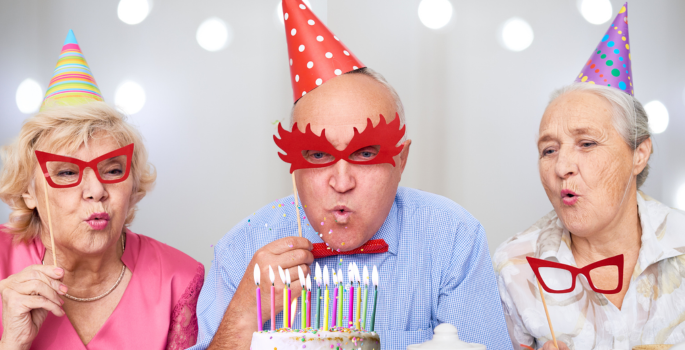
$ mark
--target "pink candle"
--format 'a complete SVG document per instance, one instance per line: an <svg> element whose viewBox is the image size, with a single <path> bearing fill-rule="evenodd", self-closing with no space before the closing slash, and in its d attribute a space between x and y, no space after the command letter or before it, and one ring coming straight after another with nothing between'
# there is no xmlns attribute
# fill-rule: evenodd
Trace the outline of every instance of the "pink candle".
<svg viewBox="0 0 685 350"><path fill-rule="evenodd" d="M337 313L338 292L338 288L335 288L334 291L333 307L331 308L333 309L332 316L332 327L336 327Z"/></svg>
<svg viewBox="0 0 685 350"><path fill-rule="evenodd" d="M262 331L263 329L262 314L261 295L260 289L258 286L256 289L257 306L258 326L258 331Z"/></svg>
<svg viewBox="0 0 685 350"><path fill-rule="evenodd" d="M258 324L258 331L262 331L263 329L262 314L261 295L261 291L259 286L260 284L260 272L258 264L255 264L254 271L254 280L257 286L256 291L257 312Z"/></svg>
<svg viewBox="0 0 685 350"><path fill-rule="evenodd" d="M308 291L307 292L307 296L306 301L307 299L306 316L307 314L306 319L307 319L306 324L307 327L311 327L311 290L310 290Z"/></svg>

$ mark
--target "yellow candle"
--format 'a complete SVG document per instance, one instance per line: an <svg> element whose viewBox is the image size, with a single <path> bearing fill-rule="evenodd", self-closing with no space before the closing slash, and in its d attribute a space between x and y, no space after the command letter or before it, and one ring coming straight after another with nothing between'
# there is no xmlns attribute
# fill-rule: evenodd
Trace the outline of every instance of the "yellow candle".
<svg viewBox="0 0 685 350"><path fill-rule="evenodd" d="M289 318L288 311L288 304L287 291L286 286L284 286L283 293L283 299L284 299L283 303L284 307L283 312L283 327L286 328L288 327L288 322Z"/></svg>
<svg viewBox="0 0 685 350"><path fill-rule="evenodd" d="M329 325L329 318L328 320L329 314L329 292L327 284L326 286L324 298L324 331L328 331Z"/></svg>

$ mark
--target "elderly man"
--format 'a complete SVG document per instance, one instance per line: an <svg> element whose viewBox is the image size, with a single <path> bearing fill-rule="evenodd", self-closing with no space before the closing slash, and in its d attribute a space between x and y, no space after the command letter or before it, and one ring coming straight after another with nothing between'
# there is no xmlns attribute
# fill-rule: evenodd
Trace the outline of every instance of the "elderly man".
<svg viewBox="0 0 685 350"><path fill-rule="evenodd" d="M216 246L214 261L199 299L198 309L200 332L198 343L193 349L248 349L258 322L253 270L256 263L261 267L262 313L265 329L271 329L271 323L283 324L283 297L276 297L276 320L270 319L268 266L289 269L294 279L291 288L294 300L302 289L296 268L301 267L306 275L315 261L311 243L326 243L328 255L315 259L322 266L345 269L351 261L360 266L378 266L380 278L375 330L380 336L382 349L405 349L408 345L425 342L432 337L434 327L441 323L449 323L457 327L462 341L486 344L488 349L511 349L484 230L477 220L457 204L445 198L413 189L398 187L409 153L411 140L403 140L404 129L398 130L403 117L402 104L394 89L378 74L363 66L306 8L302 13L291 8L305 6L298 0L285 0L283 4L289 43L296 103L292 111L293 133L281 130L281 139L276 141L288 154L280 157L292 164L303 211L302 238L297 237L298 227L295 199L291 196L269 204L234 227ZM311 43L300 43L291 38L308 35L308 26L320 36L316 41L330 45L319 51L333 53L333 58L304 56L301 45L311 49ZM369 242L384 242L380 251L369 255L362 252ZM276 277L276 295L282 295L283 283ZM335 66L350 68L347 75L335 70ZM305 24L299 25L297 15L304 13ZM313 62L313 73L301 67ZM293 145L283 145L294 137L300 137ZM336 255L355 250L360 254ZM294 325L300 325L298 313Z"/></svg>

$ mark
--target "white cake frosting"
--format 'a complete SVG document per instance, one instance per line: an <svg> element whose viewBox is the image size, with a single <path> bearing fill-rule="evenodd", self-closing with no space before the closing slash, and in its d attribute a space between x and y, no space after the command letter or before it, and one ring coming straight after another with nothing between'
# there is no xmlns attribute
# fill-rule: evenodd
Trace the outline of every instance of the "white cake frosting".
<svg viewBox="0 0 685 350"><path fill-rule="evenodd" d="M283 328L275 331L254 332L251 345L251 350L288 350L292 349L319 350L343 349L380 350L380 338L378 334L374 332L362 332L346 328L333 328L326 331L318 329L309 328L302 330L295 330L287 328Z"/></svg>

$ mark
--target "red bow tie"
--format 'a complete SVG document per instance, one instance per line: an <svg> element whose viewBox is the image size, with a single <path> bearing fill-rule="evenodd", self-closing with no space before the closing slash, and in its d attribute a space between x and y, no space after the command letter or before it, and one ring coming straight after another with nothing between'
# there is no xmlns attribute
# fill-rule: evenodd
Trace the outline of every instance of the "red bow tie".
<svg viewBox="0 0 685 350"><path fill-rule="evenodd" d="M345 251L341 252L334 250L326 245L325 243L317 243L313 244L313 248L312 252L315 259L331 256L343 255L364 254L371 254L384 253L388 251L388 244L382 239L377 239L373 240L370 240L360 247L350 251Z"/></svg>

